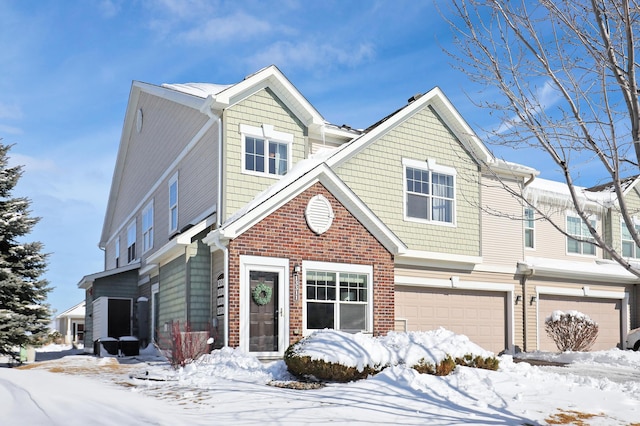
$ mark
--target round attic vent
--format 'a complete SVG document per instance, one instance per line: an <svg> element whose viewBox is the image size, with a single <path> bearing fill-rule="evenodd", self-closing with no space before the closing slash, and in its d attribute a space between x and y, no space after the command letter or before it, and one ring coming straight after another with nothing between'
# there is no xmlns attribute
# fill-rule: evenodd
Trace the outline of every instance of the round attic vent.
<svg viewBox="0 0 640 426"><path fill-rule="evenodd" d="M315 233L319 235L324 233L331 227L334 216L334 214L329 200L322 195L316 195L310 199L305 211L305 218L310 229Z"/></svg>

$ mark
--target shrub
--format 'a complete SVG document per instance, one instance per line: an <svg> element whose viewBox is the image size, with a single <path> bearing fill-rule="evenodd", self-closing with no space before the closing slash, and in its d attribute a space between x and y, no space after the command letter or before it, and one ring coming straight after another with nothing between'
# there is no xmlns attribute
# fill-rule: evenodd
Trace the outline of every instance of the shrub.
<svg viewBox="0 0 640 426"><path fill-rule="evenodd" d="M497 371L499 367L499 360L494 357L483 357L479 355L475 356L475 357L471 354L467 354L462 357L456 358L454 362L458 365L474 368L484 369L488 370Z"/></svg>
<svg viewBox="0 0 640 426"><path fill-rule="evenodd" d="M598 324L586 315L576 311L561 312L563 311L554 311L551 316L547 317L545 321L545 330L555 343L559 351L563 352L568 351L588 351L595 342L598 334Z"/></svg>
<svg viewBox="0 0 640 426"><path fill-rule="evenodd" d="M342 365L337 363L326 362L322 360L314 359L306 355L301 355L296 352L296 344L293 344L285 351L284 360L290 373L296 377L303 380L327 381L338 382L347 382L362 379L378 373L381 369L372 368L367 366L361 371L354 367Z"/></svg>
<svg viewBox="0 0 640 426"><path fill-rule="evenodd" d="M455 370L456 366L455 362L450 355L445 356L447 357L435 365L430 362L428 362L423 358L415 365L411 367L421 374L427 374L439 376L444 376L448 375Z"/></svg>
<svg viewBox="0 0 640 426"><path fill-rule="evenodd" d="M185 323L184 331L182 331L179 321L173 321L171 329L171 333L160 340L160 349L163 355L167 357L172 367L176 368L184 366L194 361L202 355L208 352L208 348L209 342L208 337L209 333L202 331L193 331L189 322Z"/></svg>

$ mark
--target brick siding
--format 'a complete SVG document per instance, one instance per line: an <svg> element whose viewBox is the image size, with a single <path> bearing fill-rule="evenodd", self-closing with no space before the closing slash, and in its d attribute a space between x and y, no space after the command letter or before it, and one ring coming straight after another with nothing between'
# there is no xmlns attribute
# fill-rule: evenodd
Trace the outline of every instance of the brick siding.
<svg viewBox="0 0 640 426"><path fill-rule="evenodd" d="M237 238L229 243L229 347L239 347L240 310L239 295L240 287L239 256L244 255L288 258L290 262L289 316L290 326L289 342L293 343L302 337L294 331L303 329L303 298L304 284L301 279L297 301L294 297L294 285L293 266L304 261L315 261L369 265L373 265L373 335L383 335L392 330L394 326L394 257L384 247L321 183L316 184L274 212ZM335 215L331 228L322 235L317 235L307 227L304 213L309 200L317 194L322 194L330 201Z"/></svg>

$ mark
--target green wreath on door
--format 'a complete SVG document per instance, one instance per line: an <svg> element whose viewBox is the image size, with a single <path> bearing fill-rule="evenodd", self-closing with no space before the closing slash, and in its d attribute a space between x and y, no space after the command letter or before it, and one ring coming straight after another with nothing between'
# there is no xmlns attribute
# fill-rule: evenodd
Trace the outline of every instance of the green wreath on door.
<svg viewBox="0 0 640 426"><path fill-rule="evenodd" d="M263 282L257 284L255 288L252 291L252 297L255 303L260 306L268 304L271 300L272 296L272 288L268 286Z"/></svg>

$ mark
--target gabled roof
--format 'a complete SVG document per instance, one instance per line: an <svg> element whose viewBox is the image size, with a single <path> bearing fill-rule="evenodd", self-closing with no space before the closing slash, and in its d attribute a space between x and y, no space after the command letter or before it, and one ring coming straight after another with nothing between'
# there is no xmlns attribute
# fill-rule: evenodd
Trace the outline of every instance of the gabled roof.
<svg viewBox="0 0 640 426"><path fill-rule="evenodd" d="M321 134L328 124L319 113L290 82L276 66L272 65L244 78L241 82L230 85L203 83L165 84L159 86L137 81L133 81L126 110L124 123L120 141L119 148L100 240L99 247L104 248L111 237L112 227L111 221L117 198L132 130L135 124L137 105L141 92L148 93L186 106L197 110L203 113L210 113L219 116L221 111L265 88L269 87L288 108L313 132ZM346 131L331 127L329 131L343 137L350 134Z"/></svg>
<svg viewBox="0 0 640 426"><path fill-rule="evenodd" d="M287 175L276 183L258 195L250 202L223 223L220 228L211 232L203 241L210 244L217 238L221 240L228 240L236 238L260 221L316 183L319 182L329 190L333 195L390 253L397 254L404 252L407 248L403 242L371 211L331 169L325 162L327 152L323 152L311 158L297 163Z"/></svg>
<svg viewBox="0 0 640 426"><path fill-rule="evenodd" d="M495 160L493 155L479 139L471 128L453 106L440 89L437 87L420 96L415 96L410 99L410 103L389 115L366 129L364 134L354 140L330 158L326 163L331 167L339 165L346 161L379 138L394 128L400 123L427 107L432 107L439 116L479 164L490 164Z"/></svg>
<svg viewBox="0 0 640 426"><path fill-rule="evenodd" d="M81 302L66 310L59 314L55 317L56 319L66 317L76 317L80 318L85 316L85 301L81 301Z"/></svg>

